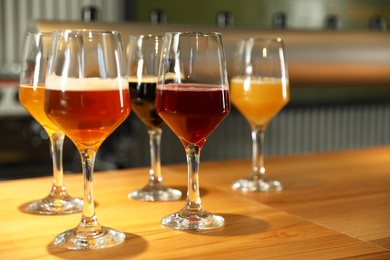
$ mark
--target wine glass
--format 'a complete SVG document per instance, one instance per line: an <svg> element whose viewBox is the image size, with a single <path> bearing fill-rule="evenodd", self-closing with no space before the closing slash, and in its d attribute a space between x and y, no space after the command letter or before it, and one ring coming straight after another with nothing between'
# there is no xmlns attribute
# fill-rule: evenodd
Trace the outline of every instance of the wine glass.
<svg viewBox="0 0 390 260"><path fill-rule="evenodd" d="M128 70L131 105L132 109L138 117L144 124L148 130L150 147L151 166L149 172L149 180L146 186L142 188L129 193L130 198L143 201L166 201L177 200L181 198L181 191L164 186L161 172L160 151L160 146L162 131L163 121L156 112L154 108L158 66L160 51L163 37L155 35L129 36L128 53Z"/></svg>
<svg viewBox="0 0 390 260"><path fill-rule="evenodd" d="M94 163L97 151L101 144L128 116L130 112L130 102L125 57L123 50L120 33L116 32L95 30L66 30L53 32L51 51L46 79L45 100L45 111L48 116L75 144L80 153L84 178L84 203L81 220L78 226L56 236L53 243L60 247L76 250L81 249L96 249L112 247L123 242L125 238L125 233L100 225L95 214L94 204L93 177Z"/></svg>
<svg viewBox="0 0 390 260"><path fill-rule="evenodd" d="M50 144L53 167L53 179L50 193L45 198L32 202L27 205L27 211L39 214L66 214L78 212L82 211L83 201L80 199L71 197L66 190L63 179L63 171L62 152L65 135L46 115L44 111L44 102L45 80L47 66L47 62L51 38L51 33L27 33L24 48L22 63L22 68L20 76L19 97L19 101L30 114L46 131L50 139Z"/></svg>
<svg viewBox="0 0 390 260"><path fill-rule="evenodd" d="M155 109L160 116L179 138L186 151L188 166L188 188L185 206L177 212L163 218L161 224L172 229L187 230L208 230L224 226L224 218L206 211L202 205L199 190L199 173L200 153L207 138L210 134L223 120L230 112L230 101L225 58L221 35L220 33L178 33L165 33L162 47L156 94Z"/></svg>
<svg viewBox="0 0 390 260"><path fill-rule="evenodd" d="M282 190L282 184L278 181L270 179L266 176L263 157L264 141L265 132L270 120L289 102L289 82L283 42L280 38L274 39L258 39L250 38L239 41L238 49L235 59L236 70L230 82L231 88L231 99L233 104L246 119L249 123L251 128L252 143L252 170L249 177L238 180L233 183L232 188L246 192L251 191L263 191Z"/></svg>

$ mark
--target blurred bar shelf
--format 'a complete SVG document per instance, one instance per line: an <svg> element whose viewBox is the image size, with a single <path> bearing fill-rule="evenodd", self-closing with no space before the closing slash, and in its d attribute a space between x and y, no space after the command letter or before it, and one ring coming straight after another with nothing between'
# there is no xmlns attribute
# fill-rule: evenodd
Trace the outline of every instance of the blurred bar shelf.
<svg viewBox="0 0 390 260"><path fill-rule="evenodd" d="M291 91L291 99L288 106L326 105L387 102L390 98L390 33L364 30L345 30L341 31L325 30L293 30L261 29L253 27L232 27L222 28L214 26L198 25L163 24L158 25L138 22L129 22L115 23L103 22L85 23L81 22L42 20L38 19L32 21L28 27L28 31L44 32L59 29L72 29L79 28L117 30L121 32L124 45L127 47L128 35L147 34L163 34L168 31L218 31L222 33L228 72L228 76L233 75L234 59L238 39L252 37L259 38L275 38L280 37L284 40Z"/></svg>
<svg viewBox="0 0 390 260"><path fill-rule="evenodd" d="M159 224L162 217L182 207L184 198L180 201L170 202L142 202L127 199L128 192L144 184L147 178L148 167L102 172L96 172L94 180L96 207L100 223L125 232L127 237L125 243L117 247L98 251L69 251L55 247L52 243L53 238L59 233L75 226L79 222L81 215L47 216L34 215L25 213L24 208L29 201L44 196L49 177L33 178L0 182L1 197L0 210L0 255L6 259L199 259L207 258L226 259L375 259L390 259L390 167L390 147L378 147L366 149L265 158L268 176L279 180L285 185L285 191L269 193L244 193L232 190L230 186L233 181L249 174L250 159L225 161L203 162L200 168L200 176L203 205L209 210L224 216L226 224L223 228L205 232L182 232L164 228ZM166 184L186 192L186 164L162 165ZM68 190L71 195L82 197L83 182L81 174L65 175Z"/></svg>

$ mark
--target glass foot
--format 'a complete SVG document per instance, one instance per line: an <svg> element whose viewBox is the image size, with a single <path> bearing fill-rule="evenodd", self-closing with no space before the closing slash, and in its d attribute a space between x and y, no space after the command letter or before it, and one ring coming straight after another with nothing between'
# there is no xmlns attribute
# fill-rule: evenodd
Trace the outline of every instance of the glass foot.
<svg viewBox="0 0 390 260"><path fill-rule="evenodd" d="M64 248L72 250L81 250L100 249L113 247L118 245L124 242L125 238L125 234L119 231L109 228L100 226L98 229L91 231L77 228L71 229L60 234L55 237L54 241L54 245Z"/></svg>
<svg viewBox="0 0 390 260"><path fill-rule="evenodd" d="M182 210L171 215L167 216L162 219L161 224L167 227L178 230L195 230L200 231L205 230L209 230L222 227L224 224L224 218L220 216L213 214L203 210L199 211L188 211Z"/></svg>
<svg viewBox="0 0 390 260"><path fill-rule="evenodd" d="M180 199L182 195L181 191L174 189L169 188L162 185L157 186L159 187L151 186L152 187L147 186L141 189L131 192L128 196L129 198L141 201L171 201L178 200Z"/></svg>
<svg viewBox="0 0 390 260"><path fill-rule="evenodd" d="M83 200L76 198L68 197L70 198L53 198L49 197L30 203L27 207L27 211L34 213L41 214L51 215L60 214L68 214L81 212L83 207Z"/></svg>
<svg viewBox="0 0 390 260"><path fill-rule="evenodd" d="M267 179L254 179L256 180L250 179L242 179L235 181L232 186L232 188L236 190L240 190L244 192L265 191L279 191L283 189L282 185L279 181Z"/></svg>

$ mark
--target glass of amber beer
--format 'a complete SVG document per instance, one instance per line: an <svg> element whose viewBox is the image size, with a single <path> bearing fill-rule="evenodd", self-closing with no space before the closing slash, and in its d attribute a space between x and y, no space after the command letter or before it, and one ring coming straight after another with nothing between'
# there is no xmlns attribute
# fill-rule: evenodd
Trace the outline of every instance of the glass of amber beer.
<svg viewBox="0 0 390 260"><path fill-rule="evenodd" d="M45 130L50 138L53 167L53 179L51 191L46 197L28 204L27 211L40 214L66 214L78 212L82 210L83 200L71 197L67 192L64 185L63 176L62 151L65 135L47 116L44 111L44 102L45 80L47 66L47 62L51 39L51 33L27 33L24 48L22 63L22 70L20 76L19 98L20 102L30 114Z"/></svg>
<svg viewBox="0 0 390 260"><path fill-rule="evenodd" d="M248 38L240 41L238 47L234 63L236 68L230 83L231 89L231 99L233 104L247 120L251 126L252 146L252 169L248 178L244 178L236 181L232 184L233 189L245 191L261 191L282 190L282 184L278 181L270 179L266 176L263 157L265 131L270 121L289 101L289 82L283 42L280 38L274 39L260 39Z"/></svg>
<svg viewBox="0 0 390 260"><path fill-rule="evenodd" d="M130 192L128 196L133 199L144 201L166 201L177 200L181 198L181 191L164 186L161 170L160 149L162 130L164 122L154 109L155 97L157 78L157 73L159 62L159 58L162 41L162 37L157 35L139 35L139 36L129 36L128 53L128 71L131 106L132 110L143 123L146 127L149 135L150 151L150 157L151 161L150 166L148 183L142 188Z"/></svg>
<svg viewBox="0 0 390 260"><path fill-rule="evenodd" d="M94 202L93 181L94 160L99 147L106 138L127 118L130 112L130 101L125 56L123 49L120 33L108 31L98 31L82 30L76 31L66 30L53 32L49 64L46 78L45 99L44 107L47 115L75 144L80 153L84 178L84 202L81 221L78 226L62 233L55 237L54 244L60 247L74 250L83 249L96 249L112 247L123 242L125 238L125 233L100 225L95 214Z"/></svg>

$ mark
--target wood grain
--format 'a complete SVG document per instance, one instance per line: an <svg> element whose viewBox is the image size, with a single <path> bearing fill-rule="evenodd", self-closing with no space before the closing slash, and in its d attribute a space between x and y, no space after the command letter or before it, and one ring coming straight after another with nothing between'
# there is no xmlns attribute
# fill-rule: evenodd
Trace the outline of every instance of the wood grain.
<svg viewBox="0 0 390 260"><path fill-rule="evenodd" d="M269 193L250 193L234 192L240 195L279 209L354 237L390 249L390 147L378 147L369 149L317 154L311 154L289 157L270 158L266 160L267 175L282 182L286 188L281 192ZM250 166L250 161L237 161L228 165L231 172L228 181L224 182L222 189L227 189L235 179L246 176L240 173L245 164L248 170Z"/></svg>
<svg viewBox="0 0 390 260"><path fill-rule="evenodd" d="M234 179L248 175L250 160L211 162L201 162L200 185L203 205L207 210L224 216L226 224L223 228L205 232L187 232L170 230L159 225L161 218L181 208L184 204L184 199L173 202L141 202L128 199L129 192L146 184L149 169L142 168L96 173L94 179L96 211L100 223L125 232L127 237L125 243L115 248L95 251L69 251L55 247L52 242L55 235L78 224L81 215L43 216L25 213L23 208L27 202L45 196L51 186L51 178L37 178L0 182L0 259L202 259L206 258L225 259L349 259L390 259L389 245L390 231L389 211L390 177L389 173L390 147L364 150L273 158L266 158L268 174L282 181L286 187L284 191L272 193L244 193L231 190L230 185ZM186 194L186 165L164 165L162 169L166 184L180 189ZM81 197L83 184L81 174L65 176L65 183L70 194Z"/></svg>

